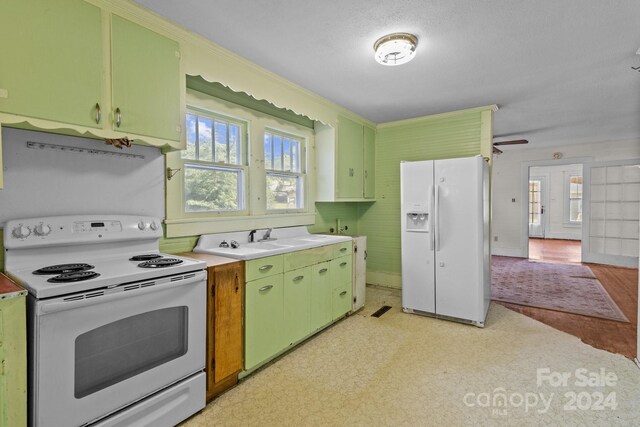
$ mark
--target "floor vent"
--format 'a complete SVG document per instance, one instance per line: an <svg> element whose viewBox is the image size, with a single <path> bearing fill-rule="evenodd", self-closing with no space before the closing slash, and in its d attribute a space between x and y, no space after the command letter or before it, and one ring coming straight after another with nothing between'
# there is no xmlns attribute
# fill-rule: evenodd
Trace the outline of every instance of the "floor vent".
<svg viewBox="0 0 640 427"><path fill-rule="evenodd" d="M389 310L391 309L391 306L383 305L385 306L383 306L371 315L371 317L380 317L384 314Z"/></svg>

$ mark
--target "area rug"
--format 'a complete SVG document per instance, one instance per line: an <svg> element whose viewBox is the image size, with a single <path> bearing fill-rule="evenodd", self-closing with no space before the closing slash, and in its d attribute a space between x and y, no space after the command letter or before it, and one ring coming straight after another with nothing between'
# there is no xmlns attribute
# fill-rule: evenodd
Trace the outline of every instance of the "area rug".
<svg viewBox="0 0 640 427"><path fill-rule="evenodd" d="M519 258L492 256L492 299L499 301L578 314L625 322L629 321L587 266L578 264L561 264L540 262Z"/></svg>

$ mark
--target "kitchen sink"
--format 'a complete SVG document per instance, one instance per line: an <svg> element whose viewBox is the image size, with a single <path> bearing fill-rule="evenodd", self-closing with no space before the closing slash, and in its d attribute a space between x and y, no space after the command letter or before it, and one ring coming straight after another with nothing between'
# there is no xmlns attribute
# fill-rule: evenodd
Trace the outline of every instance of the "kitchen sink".
<svg viewBox="0 0 640 427"><path fill-rule="evenodd" d="M247 233L236 233L214 234L202 236L199 240L194 252L206 253L238 259L247 260L286 253L343 242L351 240L351 237L342 235L310 235L303 226L289 229L274 229L272 235L279 236L272 240L267 241L247 243L240 243L239 248L234 248L230 247L226 248L218 246L221 241L225 240L229 241L234 240L241 242L247 238ZM280 235L278 235L279 230L288 230ZM259 231L258 236L264 234ZM294 232L300 230L299 234Z"/></svg>

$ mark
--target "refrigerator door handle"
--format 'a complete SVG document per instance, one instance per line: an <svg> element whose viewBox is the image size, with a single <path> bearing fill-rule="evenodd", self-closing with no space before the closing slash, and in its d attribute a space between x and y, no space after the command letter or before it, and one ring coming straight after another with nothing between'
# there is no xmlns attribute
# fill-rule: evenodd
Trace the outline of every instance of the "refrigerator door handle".
<svg viewBox="0 0 640 427"><path fill-rule="evenodd" d="M430 211L430 219L429 217L431 233L430 240L430 251L434 251L435 243L435 237L434 214L434 205L435 193L434 195L435 190L435 186L432 184L429 188L429 193L430 201L429 205Z"/></svg>
<svg viewBox="0 0 640 427"><path fill-rule="evenodd" d="M439 197L439 186L435 184L435 191L434 189L435 197L435 232L434 234L436 251L440 251L440 242L441 238L440 233L439 219L440 215L439 208L440 204Z"/></svg>

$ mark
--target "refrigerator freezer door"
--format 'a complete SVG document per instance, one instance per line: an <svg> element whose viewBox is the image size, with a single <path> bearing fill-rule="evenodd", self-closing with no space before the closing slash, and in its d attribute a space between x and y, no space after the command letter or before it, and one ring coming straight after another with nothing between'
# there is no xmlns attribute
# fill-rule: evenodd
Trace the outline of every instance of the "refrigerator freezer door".
<svg viewBox="0 0 640 427"><path fill-rule="evenodd" d="M483 241L483 161L480 156L471 158L449 159L435 161L434 172L438 208L435 213L436 229L435 275L437 287L436 292L436 311L438 315L453 317L478 322L484 322L484 314L482 309L484 273Z"/></svg>
<svg viewBox="0 0 640 427"><path fill-rule="evenodd" d="M429 218L429 229L411 230L407 228L407 216L418 212L423 213L431 217L432 203L432 195L429 190L433 184L433 161L412 162L401 163L401 213L402 223L401 227L402 253L402 308L429 313L435 313L434 256L432 241L433 236L432 223Z"/></svg>

